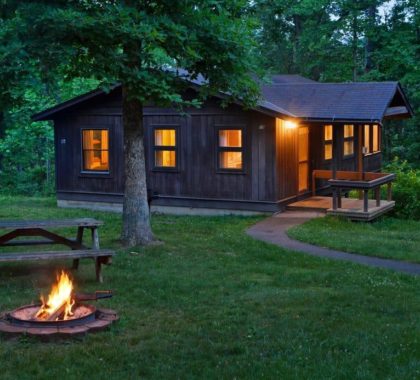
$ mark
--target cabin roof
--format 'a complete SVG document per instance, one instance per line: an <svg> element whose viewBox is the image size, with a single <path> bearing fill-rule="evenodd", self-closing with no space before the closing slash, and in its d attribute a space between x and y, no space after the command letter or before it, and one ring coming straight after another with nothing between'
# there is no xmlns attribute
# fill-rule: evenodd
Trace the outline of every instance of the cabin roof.
<svg viewBox="0 0 420 380"><path fill-rule="evenodd" d="M381 122L385 118L403 118L413 116L413 111L401 87L398 82L360 82L338 83L320 83L298 75L283 75L279 74L272 76L270 83L261 83L261 98L254 110L276 116L290 118L297 118L303 120L317 122L337 122L341 121L358 122ZM104 90L98 89L61 103L32 116L35 121L54 119L56 114L105 94ZM201 76L191 79L182 71L179 76L184 76L194 86L202 86L206 80ZM117 84L114 89L120 88Z"/></svg>
<svg viewBox="0 0 420 380"><path fill-rule="evenodd" d="M262 94L263 98L275 105L286 110L301 119L313 121L355 121L380 122L386 117L404 115L409 118L412 114L412 110L401 87L398 82L361 82L337 83L300 82L284 83L274 83L262 86ZM392 107L392 113L388 109Z"/></svg>

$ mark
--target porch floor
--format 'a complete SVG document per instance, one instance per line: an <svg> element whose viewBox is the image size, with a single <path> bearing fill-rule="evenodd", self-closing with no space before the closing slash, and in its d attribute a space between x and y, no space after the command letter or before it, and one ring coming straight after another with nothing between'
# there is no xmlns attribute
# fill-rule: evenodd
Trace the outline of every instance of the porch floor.
<svg viewBox="0 0 420 380"><path fill-rule="evenodd" d="M369 205L368 212L363 212L363 200L351 198L342 198L342 208L335 210L332 209L332 197L324 196L315 196L286 205L288 210L305 210L325 212L326 214L346 217L352 220L370 221L378 217L391 210L395 205L395 201L389 201L381 200L381 203L379 207L376 206L376 200L369 200Z"/></svg>

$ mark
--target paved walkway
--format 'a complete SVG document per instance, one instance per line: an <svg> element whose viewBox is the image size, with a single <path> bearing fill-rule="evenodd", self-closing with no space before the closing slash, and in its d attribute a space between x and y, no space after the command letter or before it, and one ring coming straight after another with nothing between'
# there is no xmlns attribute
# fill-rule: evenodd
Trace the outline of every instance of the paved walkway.
<svg viewBox="0 0 420 380"><path fill-rule="evenodd" d="M291 239L287 236L286 231L292 227L303 223L313 218L323 216L323 213L304 211L286 211L265 219L251 227L247 230L247 234L257 239L267 242L272 243L284 248L303 252L315 256L347 261L375 267L388 269L413 275L420 275L420 264L411 263L389 259L386 259L339 251L316 246Z"/></svg>

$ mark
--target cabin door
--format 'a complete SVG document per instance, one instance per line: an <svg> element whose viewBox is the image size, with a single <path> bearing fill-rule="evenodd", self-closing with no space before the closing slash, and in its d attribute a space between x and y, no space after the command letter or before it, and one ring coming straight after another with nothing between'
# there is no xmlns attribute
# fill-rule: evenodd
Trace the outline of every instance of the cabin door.
<svg viewBox="0 0 420 380"><path fill-rule="evenodd" d="M298 193L303 192L309 190L309 126L300 126L298 129Z"/></svg>

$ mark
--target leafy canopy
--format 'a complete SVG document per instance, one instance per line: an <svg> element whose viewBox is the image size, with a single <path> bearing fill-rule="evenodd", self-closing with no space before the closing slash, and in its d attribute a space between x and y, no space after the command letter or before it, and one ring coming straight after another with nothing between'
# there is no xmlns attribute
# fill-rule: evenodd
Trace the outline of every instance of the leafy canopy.
<svg viewBox="0 0 420 380"><path fill-rule="evenodd" d="M208 84L201 89L201 95L206 96L221 90L233 98L241 98L245 104L253 104L258 96L258 88L252 78L258 67L254 54L255 48L251 31L254 23L242 13L247 1L238 0L122 1L57 0L53 1L7 1L2 10L3 19L0 29L0 79L7 85L2 97L3 102L10 100L8 88L16 84L28 83L37 73L44 82L55 83L58 72L69 80L79 77L96 78L106 87L118 81L123 84L131 96L142 102L153 101L160 105L185 104L186 100L181 95L186 83L175 73L177 68L187 69L189 79L195 79L199 74L203 74Z"/></svg>

